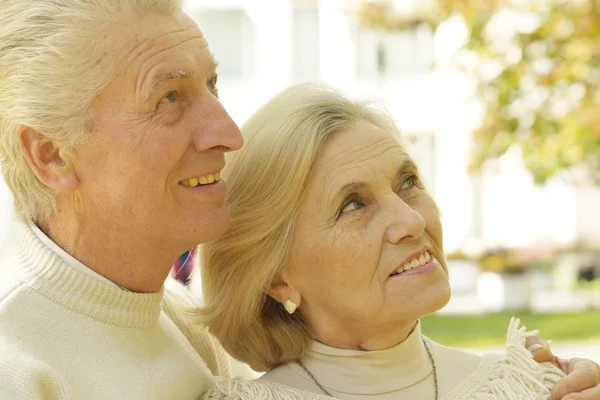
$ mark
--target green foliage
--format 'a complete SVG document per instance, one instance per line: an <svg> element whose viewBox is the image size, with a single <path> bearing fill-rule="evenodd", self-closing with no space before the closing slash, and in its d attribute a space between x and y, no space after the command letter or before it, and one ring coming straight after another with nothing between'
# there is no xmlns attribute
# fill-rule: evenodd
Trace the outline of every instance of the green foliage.
<svg viewBox="0 0 600 400"><path fill-rule="evenodd" d="M460 64L475 77L478 93L485 106L485 115L479 129L474 134L475 143L471 166L473 170L478 170L489 160L497 159L513 146L520 148L525 164L537 183L543 183L549 178L562 172L577 169L579 173L567 175L580 177L600 183L600 0L438 0L437 5L428 9L428 13L419 12L416 20L404 17L395 20L390 1L362 1L363 7L356 8L358 19L365 25L382 29L402 29L411 24L424 22L436 25L454 15L462 16L470 32L470 39L456 57L457 63L467 55L477 62Z"/></svg>
<svg viewBox="0 0 600 400"><path fill-rule="evenodd" d="M506 332L512 313L499 313L480 316L453 316L433 315L422 318L424 334L440 343L453 347L474 347L497 346L503 345L506 339ZM534 314L522 313L516 315L527 328L539 330L541 337L558 342L585 341L600 339L600 322L597 309L579 312L548 314Z"/></svg>

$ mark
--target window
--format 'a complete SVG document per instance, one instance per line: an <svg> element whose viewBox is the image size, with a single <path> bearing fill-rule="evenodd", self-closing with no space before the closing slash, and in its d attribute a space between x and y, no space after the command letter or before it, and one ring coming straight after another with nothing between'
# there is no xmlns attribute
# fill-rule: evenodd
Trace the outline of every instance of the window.
<svg viewBox="0 0 600 400"><path fill-rule="evenodd" d="M296 79L303 80L311 80L318 79L320 75L319 20L318 4L304 5L296 5L293 9L293 75Z"/></svg>
<svg viewBox="0 0 600 400"><path fill-rule="evenodd" d="M428 190L432 193L434 193L435 187L436 149L436 142L435 134L431 133L421 133L417 134L413 134L403 135L403 142L409 155L413 158L420 171L422 179Z"/></svg>
<svg viewBox="0 0 600 400"><path fill-rule="evenodd" d="M357 71L358 76L362 78L375 78L379 77L398 78L405 77L429 71L433 60L433 31L427 24L422 24L400 31L379 32L369 29L359 28L356 37Z"/></svg>
<svg viewBox="0 0 600 400"><path fill-rule="evenodd" d="M208 39L216 59L220 63L219 70L221 76L231 79L251 79L255 73L255 29L252 22L243 10L198 10L191 13Z"/></svg>

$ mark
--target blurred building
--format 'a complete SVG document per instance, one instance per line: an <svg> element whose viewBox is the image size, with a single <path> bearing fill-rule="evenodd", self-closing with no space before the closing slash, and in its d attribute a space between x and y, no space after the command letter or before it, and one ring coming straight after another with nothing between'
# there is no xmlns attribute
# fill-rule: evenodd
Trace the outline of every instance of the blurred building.
<svg viewBox="0 0 600 400"><path fill-rule="evenodd" d="M600 213L595 211L600 202L600 190L590 187L572 187L556 178L543 187L536 187L520 160L520 154L512 152L477 177L467 173L472 133L481 115L469 78L448 65L447 60L465 40L466 30L459 20L444 23L435 34L425 25L401 32L387 33L360 28L347 12L348 1L336 0L187 0L187 7L206 35L220 64L220 90L222 101L238 123L243 123L253 111L275 93L294 83L309 80L323 80L354 96L361 96L382 101L394 115L406 137L407 146L418 161L426 181L442 210L446 237L446 248L493 246L528 246L540 243L566 245L583 241L600 242ZM402 1L406 13L417 1Z"/></svg>

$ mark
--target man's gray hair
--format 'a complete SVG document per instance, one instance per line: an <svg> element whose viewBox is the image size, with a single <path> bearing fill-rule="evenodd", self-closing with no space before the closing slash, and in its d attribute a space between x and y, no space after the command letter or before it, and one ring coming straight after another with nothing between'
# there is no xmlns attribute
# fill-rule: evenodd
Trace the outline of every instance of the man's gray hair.
<svg viewBox="0 0 600 400"><path fill-rule="evenodd" d="M0 0L0 165L5 180L15 197L16 214L21 220L34 219L40 220L49 216L55 207L56 193L38 180L28 165L20 146L18 132L20 126L30 127L65 149L70 149L86 137L92 116L90 110L93 99L105 88L114 75L114 64L105 52L100 40L111 25L121 17L141 15L148 13L170 13L182 8L182 0Z"/></svg>

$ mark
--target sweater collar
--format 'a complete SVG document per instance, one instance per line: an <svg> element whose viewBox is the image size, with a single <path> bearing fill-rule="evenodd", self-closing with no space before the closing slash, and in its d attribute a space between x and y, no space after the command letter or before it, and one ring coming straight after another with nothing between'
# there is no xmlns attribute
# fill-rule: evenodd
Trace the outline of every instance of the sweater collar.
<svg viewBox="0 0 600 400"><path fill-rule="evenodd" d="M114 287L120 287L105 277L99 274L90 268L86 266L59 246L51 239L37 226L33 222L29 222L27 225L40 241L51 251L57 255L70 267L107 284Z"/></svg>
<svg viewBox="0 0 600 400"><path fill-rule="evenodd" d="M14 223L6 243L12 250L13 262L18 263L22 276L23 284L29 287L34 291L74 311L88 316L97 320L117 326L143 328L148 327L156 323L160 315L164 288L159 292L147 294L129 292L108 284L83 273L69 266L58 254L54 252L39 239L28 224L18 221Z"/></svg>
<svg viewBox="0 0 600 400"><path fill-rule="evenodd" d="M323 386L336 392L363 395L376 395L400 390L411 386L428 377L432 372L432 367L422 340L420 321L405 341L389 349L376 351L349 350L330 347L318 342L313 341L311 348L302 360L306 367ZM304 377L312 381L298 364L293 363L289 366Z"/></svg>

